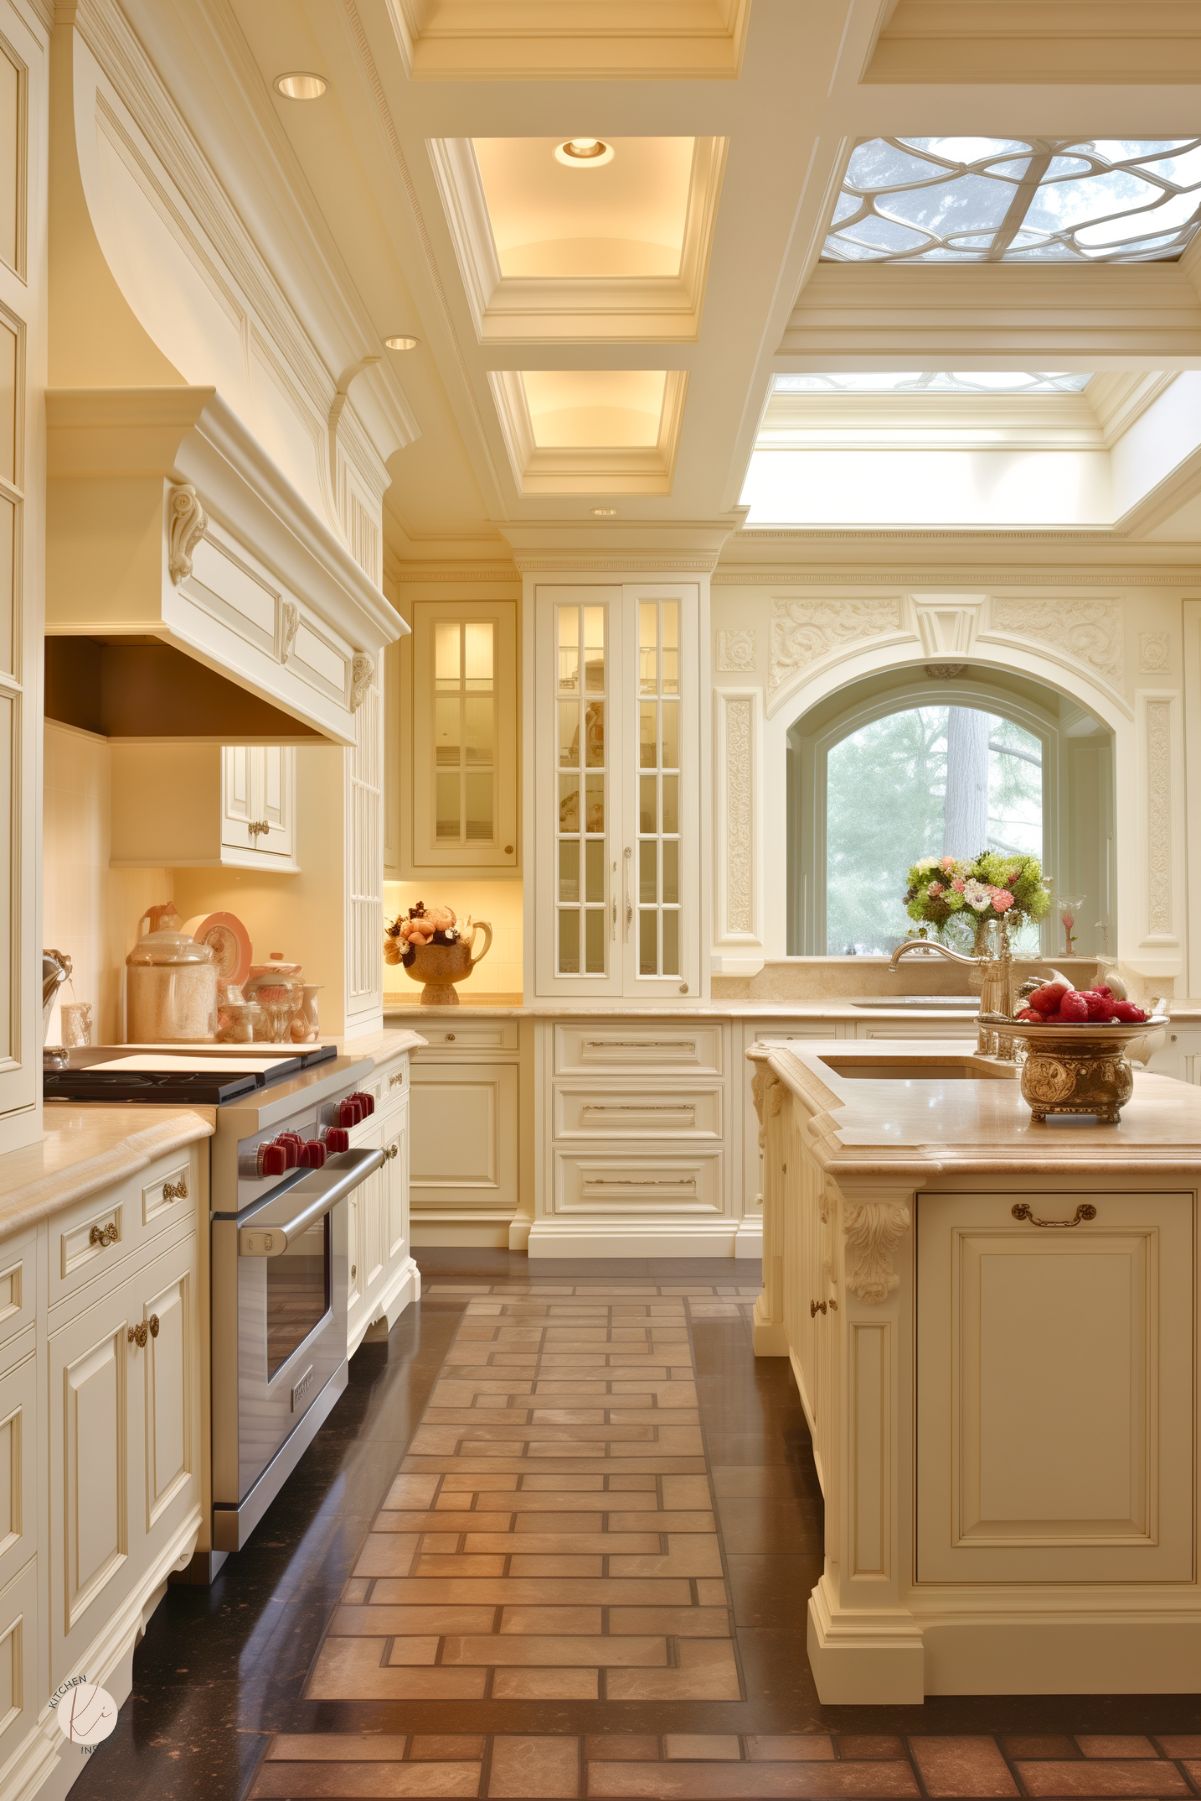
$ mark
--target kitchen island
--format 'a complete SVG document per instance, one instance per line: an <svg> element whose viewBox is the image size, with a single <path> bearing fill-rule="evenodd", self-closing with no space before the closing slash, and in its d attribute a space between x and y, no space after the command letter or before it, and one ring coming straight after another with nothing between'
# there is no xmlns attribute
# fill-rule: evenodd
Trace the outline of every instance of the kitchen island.
<svg viewBox="0 0 1201 1801"><path fill-rule="evenodd" d="M755 1310L755 1353L789 1357L810 1427L825 1504L824 1571L809 1600L808 1651L823 1703L920 1703L926 1694L1193 1692L1201 1669L1201 1588L1198 1584L1198 1190L1201 1186L1201 1093L1191 1085L1141 1072L1117 1128L1073 1117L1035 1125L1008 1067L975 1056L960 1042L759 1044L750 1051L764 1153L764 1286Z"/></svg>

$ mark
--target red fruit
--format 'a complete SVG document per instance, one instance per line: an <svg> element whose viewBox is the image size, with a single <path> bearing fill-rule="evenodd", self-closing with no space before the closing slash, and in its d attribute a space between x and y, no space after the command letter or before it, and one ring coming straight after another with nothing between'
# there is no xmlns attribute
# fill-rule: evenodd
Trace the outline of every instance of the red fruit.
<svg viewBox="0 0 1201 1801"><path fill-rule="evenodd" d="M1019 1021L1034 1023L1045 1023L1045 1016L1031 1007L1025 1007L1016 1016Z"/></svg>
<svg viewBox="0 0 1201 1801"><path fill-rule="evenodd" d="M1111 999L1114 998L1111 988L1105 984L1098 984L1094 992Z"/></svg>
<svg viewBox="0 0 1201 1801"><path fill-rule="evenodd" d="M1112 1003L1113 1016L1123 1023L1145 1023L1150 1016L1134 1003L1127 1000L1122 1000Z"/></svg>
<svg viewBox="0 0 1201 1801"><path fill-rule="evenodd" d="M1064 1022L1073 1023L1086 1022L1089 1018L1089 1008L1087 998L1082 994L1069 989L1061 998L1059 1004L1059 1019Z"/></svg>
<svg viewBox="0 0 1201 1801"><path fill-rule="evenodd" d="M1110 996L1096 991L1085 991L1083 997L1088 1005L1088 1017L1090 1021L1107 1022L1113 1017L1114 1002Z"/></svg>
<svg viewBox="0 0 1201 1801"><path fill-rule="evenodd" d="M1029 997L1029 1005L1040 1014L1049 1015L1054 1013L1064 995L1071 992L1065 982L1051 982L1035 990Z"/></svg>

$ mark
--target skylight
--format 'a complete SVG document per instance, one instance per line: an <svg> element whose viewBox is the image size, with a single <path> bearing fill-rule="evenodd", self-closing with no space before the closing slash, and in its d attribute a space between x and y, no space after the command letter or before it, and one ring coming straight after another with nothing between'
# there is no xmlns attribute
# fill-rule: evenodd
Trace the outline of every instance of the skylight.
<svg viewBox="0 0 1201 1801"><path fill-rule="evenodd" d="M984 395L1031 395L1082 391L1092 378L1091 372L1026 372L1002 371L956 372L887 372L857 372L786 374L776 376L773 386L774 393L807 395L904 394L922 393Z"/></svg>
<svg viewBox="0 0 1201 1801"><path fill-rule="evenodd" d="M822 256L825 261L1054 262L1077 261L1129 262L1178 258L1201 223L1201 140L1120 140L1007 139L966 137L878 138L858 143L851 156Z"/></svg>

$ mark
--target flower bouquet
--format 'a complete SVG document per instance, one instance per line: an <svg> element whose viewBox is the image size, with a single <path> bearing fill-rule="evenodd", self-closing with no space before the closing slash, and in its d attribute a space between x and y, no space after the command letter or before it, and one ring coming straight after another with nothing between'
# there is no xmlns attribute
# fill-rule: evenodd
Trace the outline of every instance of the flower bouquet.
<svg viewBox="0 0 1201 1801"><path fill-rule="evenodd" d="M1047 914L1051 903L1050 889L1036 857L985 850L973 860L931 856L920 859L909 869L904 899L909 916L923 926L932 926L940 939L953 921L962 920L980 941L989 922L1039 921Z"/></svg>

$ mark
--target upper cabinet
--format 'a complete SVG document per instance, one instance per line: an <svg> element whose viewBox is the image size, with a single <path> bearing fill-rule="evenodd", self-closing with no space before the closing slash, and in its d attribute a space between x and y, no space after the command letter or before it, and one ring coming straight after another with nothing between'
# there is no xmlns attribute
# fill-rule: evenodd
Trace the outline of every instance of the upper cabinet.
<svg viewBox="0 0 1201 1801"><path fill-rule="evenodd" d="M41 648L45 545L43 399L45 382L46 302L47 41L40 10L19 0L0 0L0 865L5 873L0 885L0 1151L32 1142L40 1133L39 1001L35 975L40 938L38 890Z"/></svg>
<svg viewBox="0 0 1201 1801"><path fill-rule="evenodd" d="M533 722L534 896L532 963L538 995L588 995L652 1001L697 999L701 993L700 768L699 648L702 626L697 582L536 587L533 610Z"/></svg>
<svg viewBox="0 0 1201 1801"><path fill-rule="evenodd" d="M406 650L396 649L390 713L400 730L391 732L389 782L395 801L390 876L514 870L518 863L518 701L515 604L497 600L467 601L415 600L412 606L412 639Z"/></svg>
<svg viewBox="0 0 1201 1801"><path fill-rule="evenodd" d="M112 829L111 860L114 866L189 867L224 866L290 873L296 872L296 755L293 747L157 743L149 744L112 741Z"/></svg>

